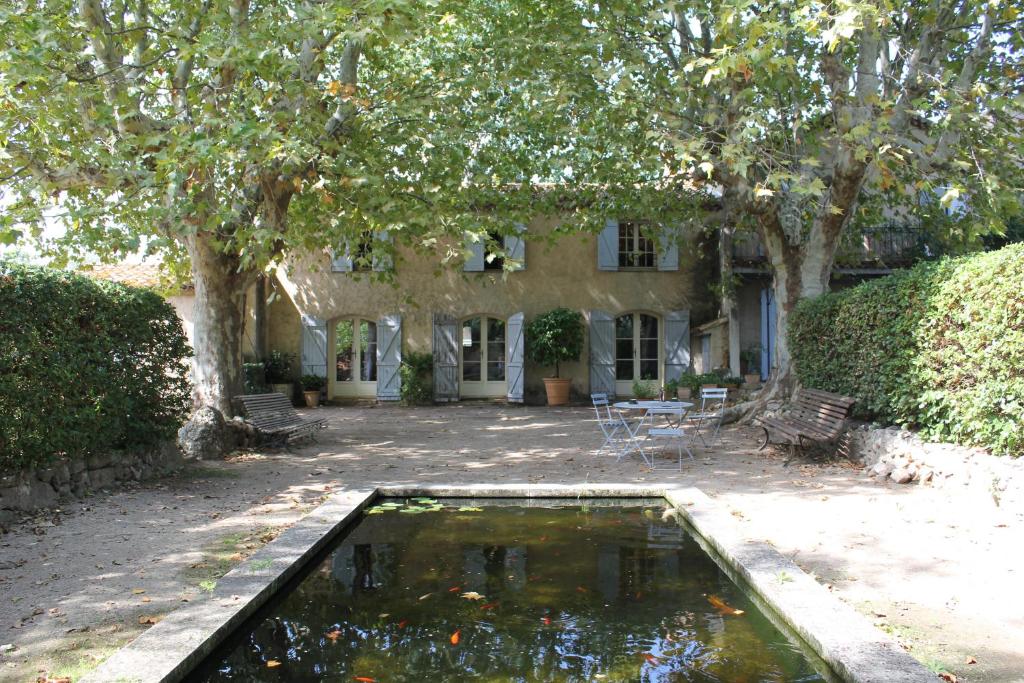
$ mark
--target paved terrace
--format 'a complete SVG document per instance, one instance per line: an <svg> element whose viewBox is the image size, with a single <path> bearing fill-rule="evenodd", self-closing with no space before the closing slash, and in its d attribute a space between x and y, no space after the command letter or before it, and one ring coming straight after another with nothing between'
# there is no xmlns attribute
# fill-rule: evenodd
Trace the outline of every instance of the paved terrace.
<svg viewBox="0 0 1024 683"><path fill-rule="evenodd" d="M592 455L601 441L591 410L461 404L434 408L371 407L318 409L331 422L315 441L288 449L239 454L225 462L192 464L179 476L92 497L19 526L0 539L0 644L16 648L0 654L0 681L35 681L40 675L77 674L127 641L184 601L204 600L212 580L321 501L329 491L375 485L466 483L677 483L700 488L728 509L749 538L769 542L899 641L926 665L954 672L961 681L1024 681L1024 617L1019 600L1021 580L1019 543L1024 527L1024 511L999 508L990 497L970 497L966 490L875 483L850 465L783 464L782 454L754 451L759 430L730 426L714 449L698 448L682 471L648 471L636 457L620 461Z"/></svg>

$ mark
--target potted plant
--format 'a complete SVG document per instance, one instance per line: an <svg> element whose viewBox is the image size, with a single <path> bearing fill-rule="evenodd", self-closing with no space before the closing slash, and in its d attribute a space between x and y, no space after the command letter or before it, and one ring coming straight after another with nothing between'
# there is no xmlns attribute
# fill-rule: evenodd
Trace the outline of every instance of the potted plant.
<svg viewBox="0 0 1024 683"><path fill-rule="evenodd" d="M753 387L760 383L760 362L761 350L759 346L754 346L741 352L740 357L745 369L745 373L743 377L745 385Z"/></svg>
<svg viewBox="0 0 1024 683"><path fill-rule="evenodd" d="M532 319L526 330L527 354L531 361L545 367L555 367L555 377L545 377L544 381L548 405L565 405L568 401L571 379L560 377L560 362L578 361L582 351L584 332L583 316L579 312L564 308L557 308Z"/></svg>
<svg viewBox="0 0 1024 683"><path fill-rule="evenodd" d="M690 373L685 373L680 377L677 393L678 398L682 400L687 400L699 394L700 386L700 376Z"/></svg>
<svg viewBox="0 0 1024 683"><path fill-rule="evenodd" d="M656 394L655 384L648 381L634 380L632 386L632 391L634 399L649 400L655 398Z"/></svg>
<svg viewBox="0 0 1024 683"><path fill-rule="evenodd" d="M698 376L699 388L703 389L714 388L719 388L720 376L714 373L706 373Z"/></svg>
<svg viewBox="0 0 1024 683"><path fill-rule="evenodd" d="M664 383L663 390L663 396L664 400L672 400L676 398L680 382L680 379L669 379Z"/></svg>
<svg viewBox="0 0 1024 683"><path fill-rule="evenodd" d="M296 355L275 350L270 352L263 362L265 380L273 392L284 394L291 401L293 397L292 365Z"/></svg>
<svg viewBox="0 0 1024 683"><path fill-rule="evenodd" d="M319 405L321 391L326 383L326 378L314 375L303 375L300 380L303 388L303 393L305 401L307 407L313 408Z"/></svg>

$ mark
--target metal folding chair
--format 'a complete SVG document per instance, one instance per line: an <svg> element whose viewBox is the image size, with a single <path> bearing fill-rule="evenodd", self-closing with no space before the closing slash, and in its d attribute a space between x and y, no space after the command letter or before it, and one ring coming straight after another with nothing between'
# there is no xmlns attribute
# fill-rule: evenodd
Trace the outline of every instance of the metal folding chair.
<svg viewBox="0 0 1024 683"><path fill-rule="evenodd" d="M598 423L605 438L604 442L597 452L598 455L608 449L618 460L632 451L637 451L646 462L647 458L637 438L642 421L635 428L631 428L628 422L616 408L614 412L606 393L593 393L591 397Z"/></svg>
<svg viewBox="0 0 1024 683"><path fill-rule="evenodd" d="M685 429L681 426L677 427L649 428L646 436L647 440L659 440L676 441L678 456L678 470L682 470L683 453L684 449L690 459L694 461L694 457L688 442L693 438L688 438ZM650 459L645 458L652 469L669 469L655 467L654 462L654 454L652 453Z"/></svg>
<svg viewBox="0 0 1024 683"><path fill-rule="evenodd" d="M724 413L726 399L728 390L725 388L701 389L701 404L700 411L688 416L689 421L696 422L691 439L691 443L698 437L706 447L710 447L717 437L720 441L720 429ZM701 430L705 427L712 430L709 441L705 439Z"/></svg>

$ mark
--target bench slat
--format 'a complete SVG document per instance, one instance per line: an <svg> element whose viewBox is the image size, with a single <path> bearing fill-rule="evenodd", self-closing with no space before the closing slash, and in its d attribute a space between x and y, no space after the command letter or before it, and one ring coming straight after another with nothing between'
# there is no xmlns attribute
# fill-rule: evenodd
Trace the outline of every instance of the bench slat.
<svg viewBox="0 0 1024 683"><path fill-rule="evenodd" d="M298 414L291 402L284 394L276 393L244 395L236 397L245 410L247 421L254 425L258 431L274 436L289 436L310 430L326 427L326 418L304 418Z"/></svg>
<svg viewBox="0 0 1024 683"><path fill-rule="evenodd" d="M813 389L801 389L798 396L794 397L790 409L785 415L769 418L758 418L758 422L762 424L766 430L771 429L799 442L800 437L816 441L831 441L838 437L844 429L846 420L855 402L852 398Z"/></svg>

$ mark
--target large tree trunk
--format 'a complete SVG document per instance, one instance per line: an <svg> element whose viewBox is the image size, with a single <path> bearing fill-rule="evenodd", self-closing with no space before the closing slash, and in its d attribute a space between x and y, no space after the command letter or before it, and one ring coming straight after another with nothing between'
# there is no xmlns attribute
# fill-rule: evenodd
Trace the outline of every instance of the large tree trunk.
<svg viewBox="0 0 1024 683"><path fill-rule="evenodd" d="M243 325L243 300L248 281L247 274L239 272L237 258L219 251L208 233L198 233L187 238L186 243L191 259L195 291L194 324L193 400L196 408L205 405L215 407L227 417L233 414L231 399L242 391L241 356Z"/></svg>

